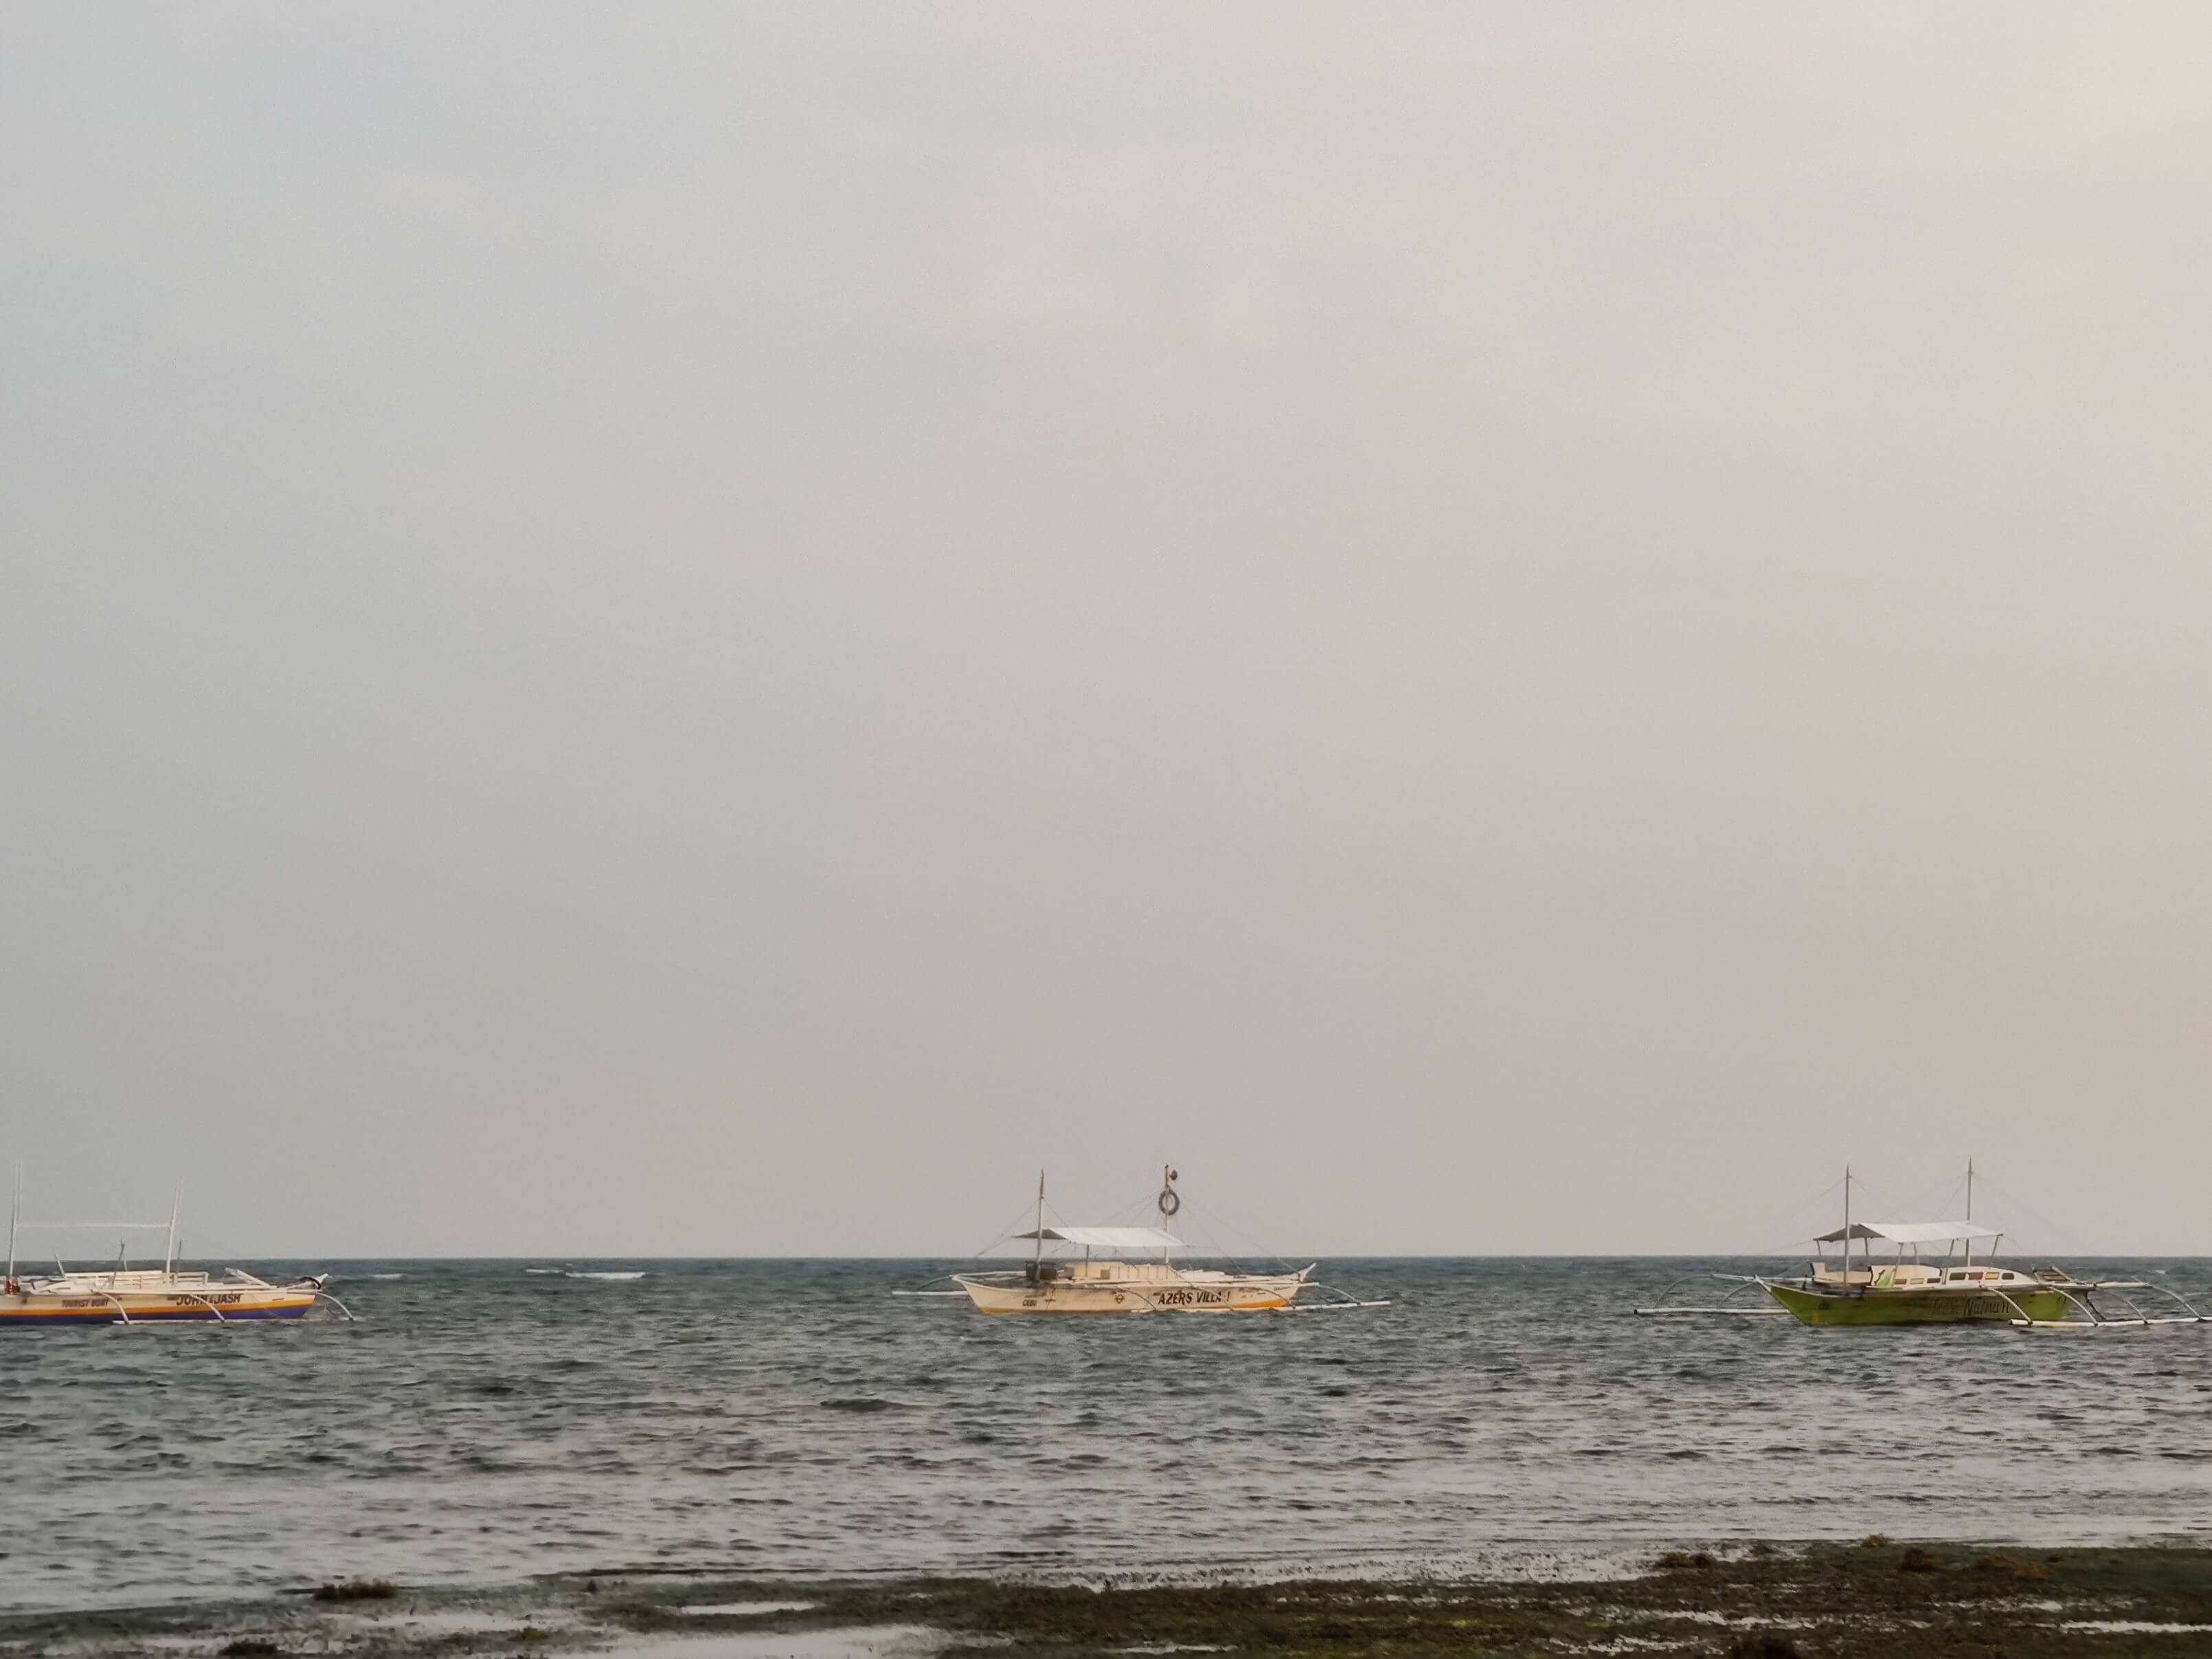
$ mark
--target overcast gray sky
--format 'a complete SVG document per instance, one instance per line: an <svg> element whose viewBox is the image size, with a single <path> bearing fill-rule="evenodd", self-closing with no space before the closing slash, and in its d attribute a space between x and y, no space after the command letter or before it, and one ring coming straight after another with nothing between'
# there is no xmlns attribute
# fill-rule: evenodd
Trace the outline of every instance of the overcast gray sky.
<svg viewBox="0 0 2212 1659"><path fill-rule="evenodd" d="M1763 1242L1850 1159L1893 1194L1945 1192L1967 1158L2069 1230L2038 1243L2212 1252L2212 11L2193 5L8 5L0 25L0 1155L21 1158L34 1213L161 1212L182 1179L194 1253L963 1253L1014 1213L1045 1161L1071 1219L1099 1218L1176 1162L1193 1203L1287 1253L1727 1249Z"/></svg>

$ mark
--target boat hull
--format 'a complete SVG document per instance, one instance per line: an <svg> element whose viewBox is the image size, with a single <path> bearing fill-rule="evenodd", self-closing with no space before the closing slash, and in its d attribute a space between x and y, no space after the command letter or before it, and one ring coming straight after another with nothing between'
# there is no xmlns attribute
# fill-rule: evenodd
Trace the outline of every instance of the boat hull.
<svg viewBox="0 0 2212 1659"><path fill-rule="evenodd" d="M317 1300L315 1291L271 1287L265 1289L212 1290L204 1293L125 1292L107 1296L76 1292L0 1294L0 1330L93 1324L204 1322L299 1319L304 1316Z"/></svg>
<svg viewBox="0 0 2212 1659"><path fill-rule="evenodd" d="M1289 1308L1306 1282L1299 1276L1239 1277L1216 1283L1136 1281L1082 1283L992 1283L963 1276L957 1279L978 1311L995 1315L1079 1315L1104 1316L1179 1312L1221 1313L1274 1311Z"/></svg>
<svg viewBox="0 0 2212 1659"><path fill-rule="evenodd" d="M2025 1289L2000 1295L1984 1291L1953 1287L1888 1291L1875 1289L1847 1293L1814 1291L1769 1282L1765 1286L1772 1298L1802 1323L1817 1326L1885 1326L2066 1320L2081 1317L2080 1305L2056 1290Z"/></svg>

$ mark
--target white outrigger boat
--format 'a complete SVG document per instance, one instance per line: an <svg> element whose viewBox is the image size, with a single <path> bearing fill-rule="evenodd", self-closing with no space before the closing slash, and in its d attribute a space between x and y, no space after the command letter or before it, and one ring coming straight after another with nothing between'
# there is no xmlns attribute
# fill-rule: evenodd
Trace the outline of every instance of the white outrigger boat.
<svg viewBox="0 0 2212 1659"><path fill-rule="evenodd" d="M1992 1259L2003 1231L1972 1221L1973 1171L1970 1163L1966 1178L1966 1219L1933 1221L1853 1221L1850 1212L1851 1174L1844 1171L1843 1225L1813 1240L1816 1254L1802 1276L1714 1274L1737 1286L1715 1307L1638 1307L1638 1314L1770 1314L1793 1316L1807 1326L1889 1326L1997 1322L2038 1331L2089 1331L2209 1322L2179 1293L2140 1279L2079 1279L2057 1266L2028 1271L2001 1266ZM2180 1313L2149 1313L2128 1293L2133 1291L2163 1296L2179 1307ZM1729 1306L1735 1295L1764 1291L1766 1305ZM2098 1305L2100 1294L2125 1304L2124 1315ZM1893 1247L1887 1262L1873 1255L1877 1243ZM1923 1251L1941 1246L1940 1261L1923 1261ZM1830 1259L1824 1248L1839 1244L1839 1261ZM1976 1245L1987 1247L1977 1262Z"/></svg>
<svg viewBox="0 0 2212 1659"><path fill-rule="evenodd" d="M0 1285L0 1330L87 1324L131 1325L301 1319L319 1301L330 1301L348 1321L355 1316L325 1288L328 1275L313 1275L279 1284L234 1267L218 1276L177 1265L177 1212L165 1223L37 1224L20 1220L20 1188L11 1212L7 1269ZM52 1273L19 1276L17 1249L20 1233L24 1231L164 1231L167 1239L161 1267L131 1268L125 1247L110 1268L72 1270L57 1255Z"/></svg>
<svg viewBox="0 0 2212 1659"><path fill-rule="evenodd" d="M1166 1313L1297 1312L1388 1304L1358 1299L1311 1279L1318 1262L1292 1273L1248 1273L1181 1266L1171 1254L1186 1245L1165 1226L1182 1208L1174 1170L1167 1168L1156 1202L1162 1226L1047 1226L1044 1177L1040 1174L1035 1227L1012 1238L1034 1244L1031 1259L1018 1269L951 1274L957 1291L902 1294L965 1295L977 1311L988 1314L1112 1315ZM1080 1256L1046 1258L1048 1243L1081 1250ZM1301 1304L1299 1298L1315 1291L1323 1299Z"/></svg>

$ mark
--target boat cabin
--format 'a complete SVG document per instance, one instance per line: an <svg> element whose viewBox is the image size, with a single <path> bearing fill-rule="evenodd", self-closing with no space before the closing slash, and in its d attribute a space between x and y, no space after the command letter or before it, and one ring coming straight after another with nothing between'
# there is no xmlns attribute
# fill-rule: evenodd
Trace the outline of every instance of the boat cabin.
<svg viewBox="0 0 2212 1659"><path fill-rule="evenodd" d="M1024 1267L1024 1276L1030 1284L1117 1282L1163 1283L1179 1281L1184 1275L1171 1265L1170 1253L1183 1243L1161 1228L1085 1226L1041 1227L1014 1237L1038 1244L1039 1255ZM1081 1256L1044 1258L1041 1246L1049 1243L1080 1248ZM1125 1260L1119 1251L1158 1251L1157 1261ZM1098 1255L1101 1250L1117 1254Z"/></svg>
<svg viewBox="0 0 2212 1659"><path fill-rule="evenodd" d="M1992 1250L2002 1232L1967 1220L1923 1222L1856 1222L1819 1237L1814 1241L1820 1254L1809 1266L1808 1277L1816 1286L1925 1289L1962 1284L1997 1288L2008 1284L2033 1285L2028 1276L1987 1264L1974 1266L1975 1244L1984 1242ZM1940 1262L1923 1261L1923 1247L1943 1246ZM1891 1259L1884 1261L1872 1254L1877 1243L1891 1245ZM1840 1260L1830 1260L1825 1246L1840 1244Z"/></svg>

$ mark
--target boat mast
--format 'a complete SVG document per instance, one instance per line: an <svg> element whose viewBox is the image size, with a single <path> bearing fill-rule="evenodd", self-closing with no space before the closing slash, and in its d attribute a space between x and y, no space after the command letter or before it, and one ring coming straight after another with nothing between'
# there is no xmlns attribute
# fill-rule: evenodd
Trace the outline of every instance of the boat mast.
<svg viewBox="0 0 2212 1659"><path fill-rule="evenodd" d="M1970 1156L1966 1175L1966 1220L1971 1224L1972 1217L1973 1164ZM1964 1241L1966 1266L1972 1267L1972 1240L1970 1234Z"/></svg>
<svg viewBox="0 0 2212 1659"><path fill-rule="evenodd" d="M1164 1235L1173 1216L1180 1208L1179 1195L1175 1194L1173 1185L1177 1174L1172 1167L1164 1164L1164 1186L1156 1203L1161 1217L1161 1230ZM1171 1246L1164 1244L1162 1248L1162 1262L1166 1265L1171 1259Z"/></svg>
<svg viewBox="0 0 2212 1659"><path fill-rule="evenodd" d="M177 1225L181 1203L181 1182L176 1197L173 1203L173 1209L167 1229L165 1253L164 1273L165 1277L173 1276L177 1251Z"/></svg>
<svg viewBox="0 0 2212 1659"><path fill-rule="evenodd" d="M1844 1182L1844 1284L1847 1291L1850 1284L1850 1247L1851 1242L1850 1194L1851 1176L1850 1167L1847 1164Z"/></svg>
<svg viewBox="0 0 2212 1659"><path fill-rule="evenodd" d="M1043 1238L1043 1212L1045 1200L1045 1170L1041 1168L1038 1184L1033 1264L1040 1264ZM1032 1280L1036 1277L1033 1266Z"/></svg>
<svg viewBox="0 0 2212 1659"><path fill-rule="evenodd" d="M20 1210L21 1179L21 1168L19 1160L14 1166L8 1261L5 1282L11 1291L15 1285L17 1236Z"/></svg>

